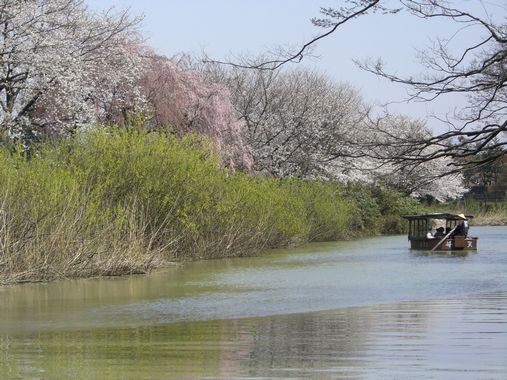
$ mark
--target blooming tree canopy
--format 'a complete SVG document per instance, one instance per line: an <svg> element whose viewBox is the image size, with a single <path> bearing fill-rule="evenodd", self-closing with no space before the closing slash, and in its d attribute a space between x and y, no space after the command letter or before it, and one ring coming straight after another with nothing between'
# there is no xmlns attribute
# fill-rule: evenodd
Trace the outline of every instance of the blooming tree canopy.
<svg viewBox="0 0 507 380"><path fill-rule="evenodd" d="M251 147L254 160L254 168L258 171L281 177L294 176L347 182L352 181L387 184L405 193L417 196L430 195L440 200L458 197L464 193L461 175L443 176L452 160L444 157L427 163L417 163L400 168L392 164L389 159L403 150L405 145L398 143L404 139L411 139L417 136L430 136L431 132L422 121L398 115L374 115L372 109L366 105L357 91L347 84L336 83L324 75L302 69L290 71L254 70L208 64L203 69L209 77L226 84L230 89L238 116L242 120L245 136Z"/></svg>
<svg viewBox="0 0 507 380"><path fill-rule="evenodd" d="M283 72L265 71L247 71L239 69L225 70L215 67L208 67L208 74L217 80L227 84L231 90L235 108L243 125L245 137L252 150L254 161L254 168L258 171L281 177L286 176L335 178L334 173L327 173L327 163L351 148L341 143L346 130L358 126L365 112L360 96L353 88L345 84L336 84L324 75L305 70Z"/></svg>
<svg viewBox="0 0 507 380"><path fill-rule="evenodd" d="M149 105L153 123L155 127L165 127L169 126L180 135L195 132L209 136L213 141L220 156L228 161L229 166L249 169L253 165L250 150L243 138L241 124L236 115L228 88L222 84L211 81L200 72L192 68L190 63L183 60L179 62L175 59L171 59L148 52L145 56L146 63L141 85L142 91Z"/></svg>
<svg viewBox="0 0 507 380"><path fill-rule="evenodd" d="M251 158L241 136L241 131L226 87L207 81L197 72L179 65L173 60L158 56L143 44L136 29L141 19L129 15L129 11L95 13L86 8L83 0L0 0L0 25L3 31L0 36L0 137L21 140L25 145L40 135L63 134L88 127L95 123L123 125L135 114L151 115L157 126L170 124L178 133L197 132L210 136L222 156L236 166L251 167Z"/></svg>
<svg viewBox="0 0 507 380"><path fill-rule="evenodd" d="M431 140L431 134L421 122L398 116L372 117L370 107L366 105L357 91L348 84L334 82L324 75L308 70L245 70L238 67L224 68L213 64L198 66L189 59L171 59L158 55L143 44L136 28L140 20L129 15L128 11L97 13L89 11L82 0L0 0L0 143L6 138L19 140L26 144L43 134L64 134L88 127L95 123L123 125L134 114L141 113L151 128L169 127L179 135L195 132L209 136L221 158L231 167L245 168L280 177L292 176L340 181L382 182L414 195L430 194L439 200L462 194L461 176L443 178L451 159L435 154L433 146L423 146L419 152L432 158L431 162L409 161L406 153L413 140ZM403 167L393 164L389 159L398 156L406 157ZM366 8L372 2L364 0L360 2Z"/></svg>
<svg viewBox="0 0 507 380"><path fill-rule="evenodd" d="M392 162L391 157L398 155L405 149L403 141L410 141L415 138L427 138L432 135L431 130L427 128L424 121L400 115L388 115L369 119L364 133L359 137L364 140L358 143L361 147L362 161L368 169L368 177L374 181L381 181L405 193L421 197L429 195L440 201L457 198L463 195L467 191L463 184L463 176L460 172L449 174L449 169L454 163L450 157L440 157L430 161L419 161L407 162L403 166L399 166ZM425 148L430 151L438 148L430 146Z"/></svg>
<svg viewBox="0 0 507 380"><path fill-rule="evenodd" d="M96 14L88 11L82 0L0 0L0 25L2 29L0 36L0 125L4 136L27 140L41 133L54 133L88 126L98 120L106 118L105 114L114 108L135 107L137 102L141 103L134 84L140 76L140 62L131 51L138 37L135 28L140 19L130 17L127 12ZM129 97L119 92L127 90L131 93Z"/></svg>

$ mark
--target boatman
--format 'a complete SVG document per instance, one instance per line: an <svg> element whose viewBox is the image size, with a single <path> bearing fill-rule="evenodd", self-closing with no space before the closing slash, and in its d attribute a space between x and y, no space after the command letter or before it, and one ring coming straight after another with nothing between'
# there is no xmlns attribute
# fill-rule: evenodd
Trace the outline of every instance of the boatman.
<svg viewBox="0 0 507 380"><path fill-rule="evenodd" d="M462 235L466 237L468 233L469 227L468 221L463 213L459 215L463 220L458 224L458 227L456 228L455 235Z"/></svg>

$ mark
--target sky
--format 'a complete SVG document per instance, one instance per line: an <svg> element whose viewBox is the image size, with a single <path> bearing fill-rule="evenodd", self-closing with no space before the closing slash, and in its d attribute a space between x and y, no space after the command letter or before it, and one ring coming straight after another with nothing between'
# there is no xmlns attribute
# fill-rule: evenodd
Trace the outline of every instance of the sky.
<svg viewBox="0 0 507 380"><path fill-rule="evenodd" d="M141 29L149 45L161 54L171 56L183 53L199 56L204 52L213 59L226 60L235 55L249 54L254 55L275 49L279 46L299 46L324 30L312 25L310 18L319 16L320 6L329 7L341 3L336 0L85 0L91 10L100 11L114 7L120 9L129 8L133 15L145 15ZM303 65L327 74L336 82L346 82L356 88L368 103L379 105L389 102L391 111L419 118L429 118L428 125L436 131L443 131L443 127L430 116L435 115L442 116L467 102L463 97L445 98L429 103L406 103L407 89L402 86L390 83L358 68L352 60L382 59L390 71L397 74L414 75L424 73L426 68L417 61L418 52L431 45L431 41L439 37L448 37L455 33L457 25L443 20L431 21L419 19L404 12L394 15L373 14L356 19L340 28L338 32L323 40L316 46L312 57L303 59ZM482 0L461 0L460 4L468 7L476 13L485 16L485 8L491 13L497 10L491 3L498 0L488 0L486 6ZM465 32L452 40L455 47L464 46L477 38L472 31Z"/></svg>

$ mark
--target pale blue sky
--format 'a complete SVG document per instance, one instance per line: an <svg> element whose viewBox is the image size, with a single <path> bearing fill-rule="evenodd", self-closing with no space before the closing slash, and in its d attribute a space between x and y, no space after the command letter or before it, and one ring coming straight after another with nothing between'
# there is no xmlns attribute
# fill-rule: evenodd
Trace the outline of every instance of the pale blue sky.
<svg viewBox="0 0 507 380"><path fill-rule="evenodd" d="M121 8L130 7L132 14L144 14L143 31L149 45L161 53L170 56L183 52L198 55L204 51L213 58L223 59L232 54L251 53L255 54L287 44L297 46L322 31L311 24L310 17L319 16L319 6L334 6L340 2L333 0L85 0L93 10L102 10L113 6ZM403 99L407 93L404 88L389 83L359 69L353 63L351 59L382 58L393 72L411 74L423 73L425 69L416 62L416 51L428 45L431 38L451 35L456 27L450 22L420 20L415 17L404 14L392 15L370 15L357 19L346 25L337 33L320 42L313 53L319 57L306 60L305 64L328 74L337 81L345 81L357 88L368 102L379 103ZM443 99L429 104L409 104L403 103L392 106L391 110L417 117L424 117L432 113L442 114L456 106L463 105L463 99ZM460 4L471 7L478 14L484 14L482 0L461 0ZM469 42L475 37L469 32L463 41L455 40L457 45Z"/></svg>

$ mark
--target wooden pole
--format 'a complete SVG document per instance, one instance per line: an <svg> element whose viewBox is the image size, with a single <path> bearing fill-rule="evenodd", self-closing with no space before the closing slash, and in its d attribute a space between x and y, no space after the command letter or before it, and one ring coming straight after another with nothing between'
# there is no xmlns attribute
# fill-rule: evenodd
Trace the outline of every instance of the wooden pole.
<svg viewBox="0 0 507 380"><path fill-rule="evenodd" d="M432 251L433 251L444 241L454 232L459 225L458 223L454 228L439 241L431 250Z"/></svg>

